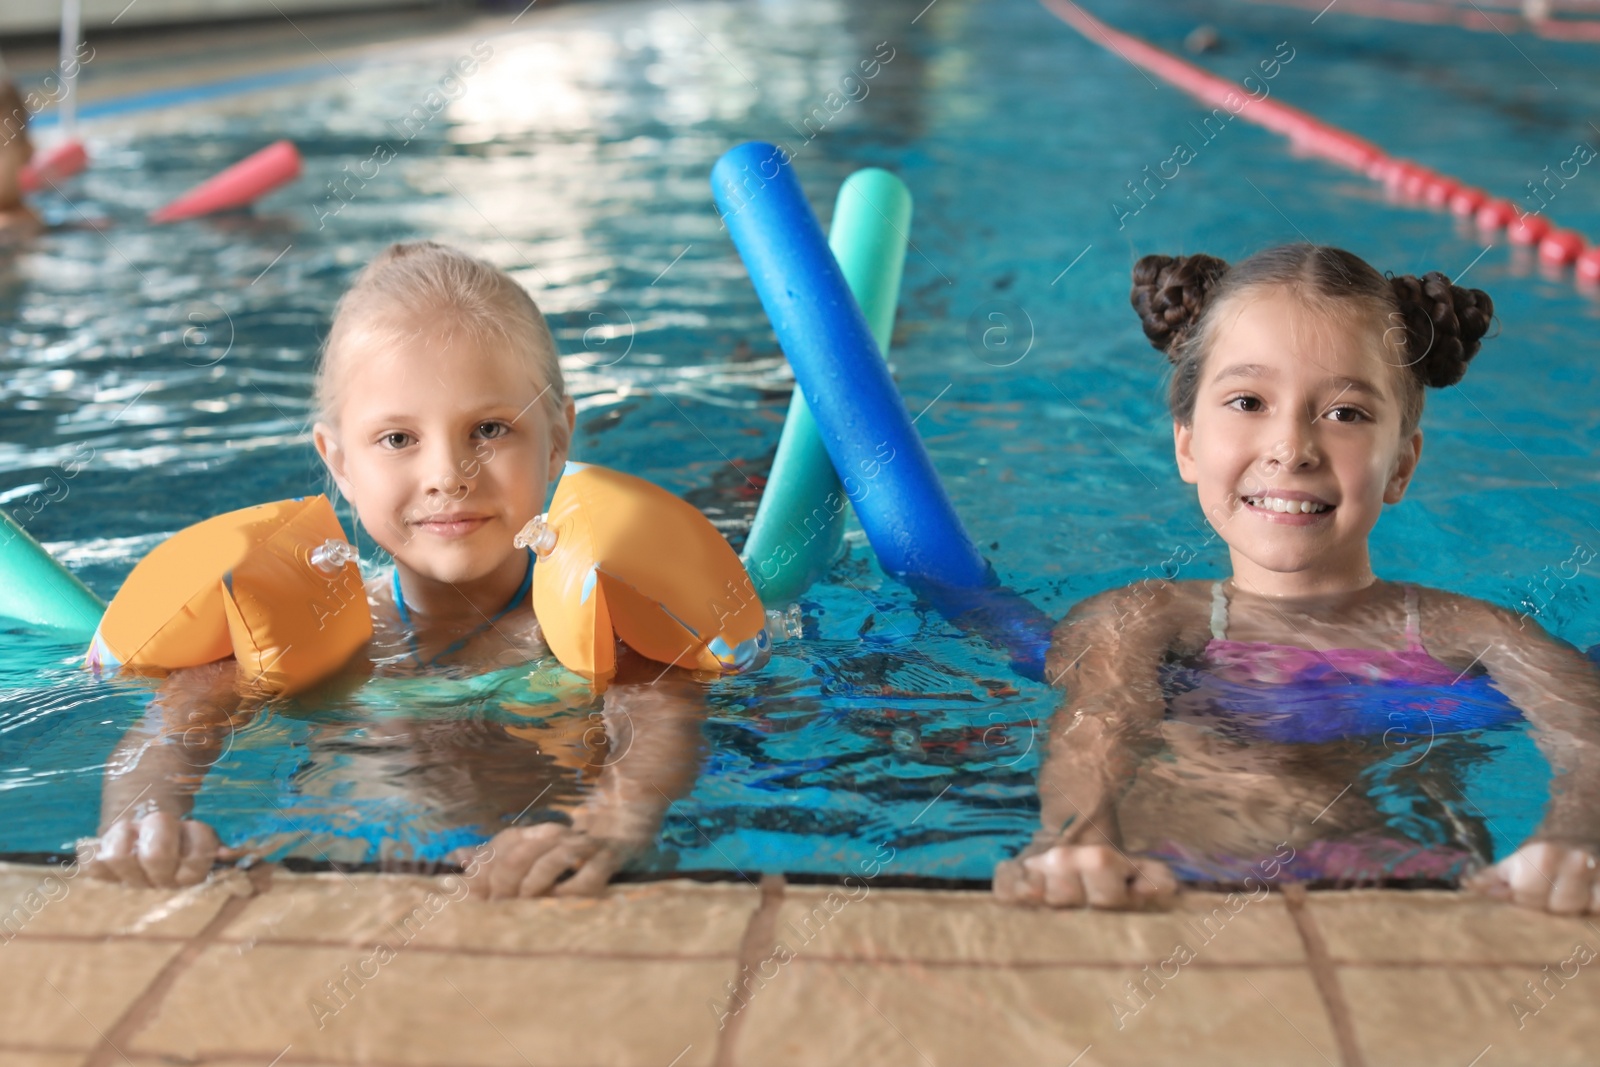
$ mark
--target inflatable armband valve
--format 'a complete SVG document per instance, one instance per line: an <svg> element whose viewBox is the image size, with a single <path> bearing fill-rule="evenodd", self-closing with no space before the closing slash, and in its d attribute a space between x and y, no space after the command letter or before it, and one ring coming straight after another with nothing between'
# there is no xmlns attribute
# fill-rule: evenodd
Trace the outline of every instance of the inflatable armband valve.
<svg viewBox="0 0 1600 1067"><path fill-rule="evenodd" d="M568 462L547 514L532 520L516 538L517 547L533 547L537 557L533 587L534 609L552 651L568 669L595 679L607 677L615 670L614 647L617 638L639 653L662 663L718 672L752 671L771 656L764 609L742 564L717 529L693 506L647 481L598 466Z"/></svg>
<svg viewBox="0 0 1600 1067"><path fill-rule="evenodd" d="M267 690L280 695L302 691L330 675L372 638L372 624L356 557L326 497L319 495L241 509L195 524L165 540L136 566L106 611L86 656L91 667L159 674L235 656L245 677Z"/></svg>

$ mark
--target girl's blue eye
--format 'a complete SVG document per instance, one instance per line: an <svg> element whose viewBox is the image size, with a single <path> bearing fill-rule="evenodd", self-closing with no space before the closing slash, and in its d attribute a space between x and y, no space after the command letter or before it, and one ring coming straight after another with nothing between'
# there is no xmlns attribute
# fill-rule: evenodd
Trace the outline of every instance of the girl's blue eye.
<svg viewBox="0 0 1600 1067"><path fill-rule="evenodd" d="M491 439L500 437L510 432L510 427L506 423L497 421L489 421L479 424L477 431L480 436Z"/></svg>
<svg viewBox="0 0 1600 1067"><path fill-rule="evenodd" d="M406 447L412 440L410 435L402 432L392 432L384 435L380 438L380 443L389 449L398 449Z"/></svg>

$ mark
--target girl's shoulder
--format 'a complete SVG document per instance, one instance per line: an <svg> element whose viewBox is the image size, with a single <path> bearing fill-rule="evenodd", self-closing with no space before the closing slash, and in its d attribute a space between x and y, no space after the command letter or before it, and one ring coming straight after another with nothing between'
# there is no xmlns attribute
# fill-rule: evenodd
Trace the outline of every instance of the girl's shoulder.
<svg viewBox="0 0 1600 1067"><path fill-rule="evenodd" d="M1145 579L1131 584L1106 590L1080 601L1062 621L1061 626L1084 625L1115 630L1120 635L1173 648L1203 645L1208 636L1213 580L1191 580Z"/></svg>
<svg viewBox="0 0 1600 1067"><path fill-rule="evenodd" d="M1417 591L1417 607L1423 644L1433 654L1449 662L1452 653L1459 658L1475 659L1482 656L1489 643L1515 646L1532 641L1548 642L1552 639L1537 619L1525 612L1467 595L1413 584Z"/></svg>

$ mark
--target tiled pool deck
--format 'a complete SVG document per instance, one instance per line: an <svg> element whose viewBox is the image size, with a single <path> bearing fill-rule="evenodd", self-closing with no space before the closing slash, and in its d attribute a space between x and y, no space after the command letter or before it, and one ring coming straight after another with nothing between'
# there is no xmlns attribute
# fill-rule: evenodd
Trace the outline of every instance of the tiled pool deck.
<svg viewBox="0 0 1600 1067"><path fill-rule="evenodd" d="M233 871L187 891L134 890L50 874L51 868L0 864L0 1059L7 1067L374 1064L437 1067L906 1064L1199 1065L1308 1064L1468 1067L1594 1065L1600 1023L1600 922L1550 917L1454 893L1433 891L1280 892L1256 900L1189 892L1171 912L1133 914L1041 911L1000 906L983 893L788 884L772 875L758 885L677 880L614 886L603 899L465 900L461 878Z"/></svg>

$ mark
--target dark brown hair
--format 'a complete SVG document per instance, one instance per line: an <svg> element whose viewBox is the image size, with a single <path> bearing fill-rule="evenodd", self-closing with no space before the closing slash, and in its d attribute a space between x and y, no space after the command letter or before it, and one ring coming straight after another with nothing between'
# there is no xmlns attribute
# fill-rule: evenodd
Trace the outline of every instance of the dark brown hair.
<svg viewBox="0 0 1600 1067"><path fill-rule="evenodd" d="M1276 287L1292 290L1306 306L1358 328L1364 325L1381 332L1399 386L1402 403L1401 437L1408 437L1420 423L1424 386L1445 387L1459 382L1490 326L1494 303L1484 291L1456 286L1440 272L1386 278L1356 255L1338 248L1299 243L1267 249L1234 266L1212 256L1145 256L1135 265L1130 300L1152 345L1167 355L1175 369L1169 388L1169 411L1181 424L1191 424L1198 386L1218 310L1239 295Z"/></svg>

